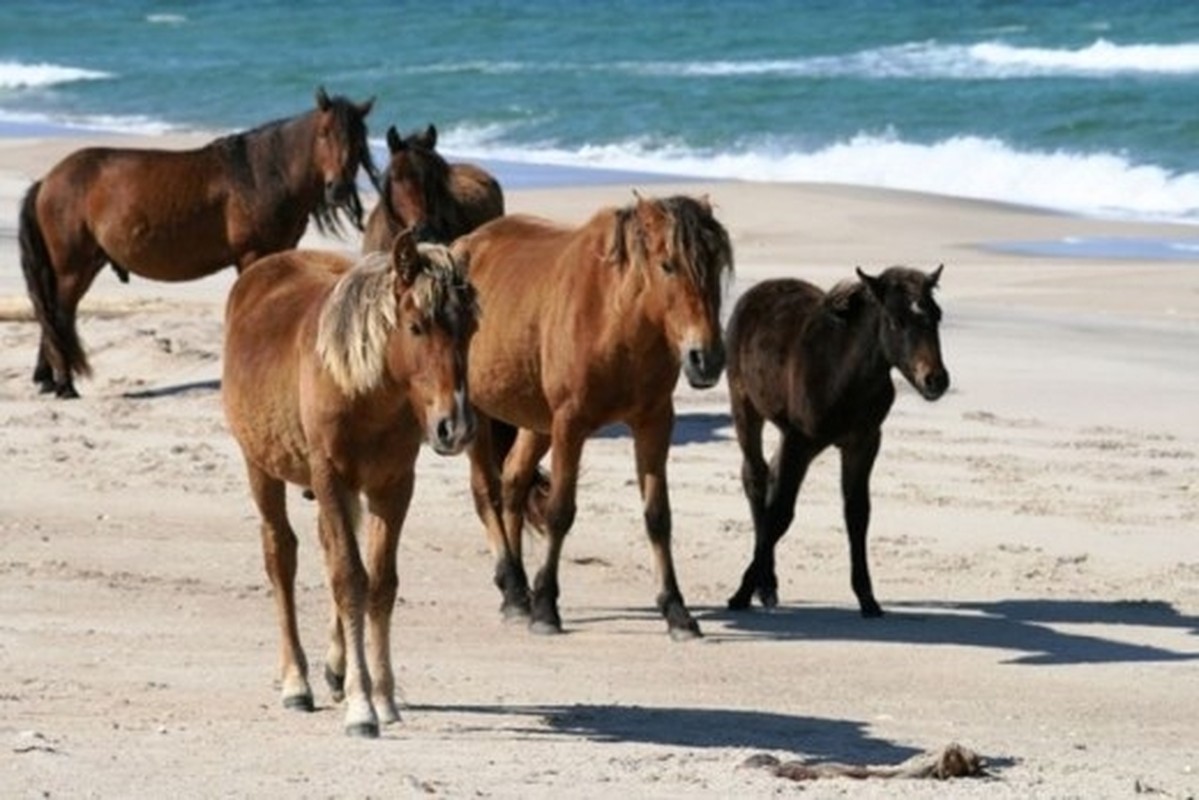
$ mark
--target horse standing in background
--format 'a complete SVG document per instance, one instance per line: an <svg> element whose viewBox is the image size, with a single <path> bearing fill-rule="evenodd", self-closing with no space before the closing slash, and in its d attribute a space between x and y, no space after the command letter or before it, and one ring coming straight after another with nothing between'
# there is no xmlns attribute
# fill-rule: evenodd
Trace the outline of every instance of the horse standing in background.
<svg viewBox="0 0 1199 800"><path fill-rule="evenodd" d="M895 367L927 401L938 400L949 387L949 375L942 361L938 329L942 312L933 298L943 267L929 273L893 266L875 278L858 269L859 282L841 284L827 293L808 283L792 279L767 280L754 286L739 299L728 325L728 380L733 421L743 457L742 480L754 523L755 541L753 557L728 605L733 609L747 609L754 594L766 608L778 603L774 548L793 520L797 495L811 461L827 447L834 444L841 453L841 486L851 559L851 583L863 617L877 617L884 613L875 599L868 567L866 542L870 513L869 479L881 442L881 427L896 396L890 372ZM762 434L766 420L781 430L781 440L769 466L763 457Z"/></svg>
<svg viewBox="0 0 1199 800"><path fill-rule="evenodd" d="M464 163L450 164L436 151L437 131L431 124L424 132L401 137L393 125L386 131L390 160L381 180L379 201L368 216L362 251L386 250L394 236L401 230L411 229L420 241L448 243L488 221L504 214L504 199L500 185L490 173L475 165Z"/></svg>
<svg viewBox="0 0 1199 800"><path fill-rule="evenodd" d="M75 398L74 375L89 375L91 370L76 331L76 307L106 262L126 281L129 272L158 281L182 281L200 278L233 264L239 271L267 254L295 247L312 216L321 230L340 231L339 214L346 213L357 228L362 228L362 210L355 179L360 166L378 183L368 144L365 120L374 100L358 104L339 96L330 98L323 88L317 90L315 110L221 138L198 149L182 151L89 147L68 155L27 191L20 212L19 235L23 273L42 333L33 379L44 391Z"/></svg>
<svg viewBox="0 0 1199 800"><path fill-rule="evenodd" d="M564 539L574 522L580 461L587 437L608 423L627 423L633 435L637 479L660 588L656 603L675 639L700 635L678 587L671 549L671 516L665 468L674 424L673 392L681 369L693 387L710 387L719 380L724 364L720 309L724 285L733 268L729 235L713 216L708 201L681 197L642 199L625 208L601 210L581 227L573 228L518 214L494 220L454 242L454 253L466 261L483 310L468 364L471 396L482 421L472 451L472 490L497 560L496 576L506 617L528 617L533 632L560 633L558 568ZM521 538L528 502L540 459L552 449L550 480L544 511L548 554L530 592L521 559ZM492 420L519 428L498 475Z"/></svg>
<svg viewBox="0 0 1199 800"><path fill-rule="evenodd" d="M377 736L379 724L398 720L390 652L390 625L398 587L396 564L398 541L414 487L415 466L422 440L440 454L459 453L474 436L475 424L466 387L467 348L476 328L477 305L465 273L443 245L416 244L409 232L396 237L392 253L369 253L357 264L338 254L296 250L271 255L248 268L235 282L227 302L222 394L227 420L243 452L252 494L260 512L264 564L272 584L281 634L282 702L287 707L311 711L314 705L295 615L294 589L298 542L287 518L285 482L309 488L319 504L318 527L335 610L325 674L336 697L344 691L346 731L353 735ZM362 511L360 495L366 495L366 515L360 556L357 530Z"/></svg>

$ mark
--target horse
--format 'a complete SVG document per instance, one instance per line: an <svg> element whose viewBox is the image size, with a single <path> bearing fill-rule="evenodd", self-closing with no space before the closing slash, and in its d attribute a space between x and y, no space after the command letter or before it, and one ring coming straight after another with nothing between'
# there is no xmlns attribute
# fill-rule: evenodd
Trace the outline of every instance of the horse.
<svg viewBox="0 0 1199 800"><path fill-rule="evenodd" d="M415 464L423 440L442 456L461 452L473 437L476 425L466 389L466 352L476 328L477 302L462 267L443 245L417 244L409 232L396 237L392 252L367 254L356 264L343 255L294 249L265 257L239 275L227 300L222 391L225 416L244 456L250 490L261 517L261 540L266 571L272 584L281 638L282 704L289 709L313 710L313 698L296 622L294 591L298 542L287 517L285 484L308 488L318 503L318 529L335 608L325 674L335 698L346 700L345 729L351 735L378 736L379 724L398 721L388 635L397 589L396 556L399 536L414 488ZM364 494L366 502L364 565L356 536Z"/></svg>
<svg viewBox="0 0 1199 800"><path fill-rule="evenodd" d="M582 227L568 227L525 215L509 215L490 222L454 242L453 251L467 261L484 313L469 358L468 379L481 428L472 448L472 493L496 560L495 581L503 596L501 611L506 618L527 620L534 633L560 633L558 566L564 539L575 519L577 479L585 439L604 425L621 422L631 429L645 524L660 581L657 604L674 639L701 635L678 587L671 550L671 517L665 468L675 419L672 394L681 370L693 387L708 388L720 379L725 361L720 317L721 297L734 265L728 233L714 217L708 200L680 196L658 199L637 197L629 206L599 210ZM531 590L522 563L521 534L540 459L552 448L549 485L543 513L548 552ZM501 469L497 469L494 423L518 429Z"/></svg>
<svg viewBox="0 0 1199 800"><path fill-rule="evenodd" d="M20 211L19 236L23 273L42 334L33 381L61 398L78 397L72 378L92 374L76 329L77 305L107 261L125 282L130 272L156 281L196 280L232 264L239 272L266 254L294 247L304 233L310 215L322 231L341 232L341 214L362 228L362 209L355 181L360 165L377 184L377 172L370 157L365 119L374 102L355 103L319 88L314 110L217 139L201 147L184 151L88 147L68 155L26 191Z"/></svg>
<svg viewBox="0 0 1199 800"><path fill-rule="evenodd" d="M741 475L754 526L754 551L738 590L728 601L729 609L746 610L755 594L765 608L778 605L774 549L792 522L799 488L814 457L832 444L840 450L843 509L851 556L851 584L864 618L884 614L874 595L867 560L867 530L871 511L869 479L881 442L881 427L897 395L890 374L893 367L928 401L938 400L949 388L949 375L942 360L938 328L942 313L933 296L944 265L929 274L896 265L873 277L857 268L858 281L839 284L828 292L797 279L767 280L752 287L737 302L728 322L728 381L732 419L743 459ZM782 434L769 468L763 456L762 432L767 420Z"/></svg>
<svg viewBox="0 0 1199 800"><path fill-rule="evenodd" d="M504 197L499 183L491 174L479 167L468 163L449 164L436 150L437 130L432 124L423 132L401 137L394 125L387 130L387 142L390 155L389 163L381 179L380 198L368 217L363 242L363 251L386 250L398 230L413 228L419 240L448 243L488 221L504 214Z"/></svg>

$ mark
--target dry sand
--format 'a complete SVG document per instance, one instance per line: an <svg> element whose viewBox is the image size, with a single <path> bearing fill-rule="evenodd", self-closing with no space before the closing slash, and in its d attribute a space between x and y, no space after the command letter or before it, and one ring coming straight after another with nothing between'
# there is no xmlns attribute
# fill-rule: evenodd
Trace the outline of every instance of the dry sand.
<svg viewBox="0 0 1199 800"><path fill-rule="evenodd" d="M80 140L0 141L0 796L9 797L464 797L742 797L775 795L913 797L1185 797L1199 795L1199 263L1054 259L994 254L980 243L1080 235L1193 236L1195 229L1086 220L988 204L844 187L723 183L642 186L644 192L709 192L733 238L738 261L733 296L765 276L800 275L823 285L898 262L928 268L942 261L943 344L954 388L931 405L901 385L875 472L871 552L876 592L888 616L861 620L850 589L833 454L820 458L805 485L795 526L779 546L780 609L735 615L723 609L748 559L752 537L723 385L703 393L680 388L671 469L676 558L683 590L707 636L676 645L653 609L655 585L635 492L630 439L617 430L590 441L562 574L565 636L540 638L501 623L485 542L468 498L465 459L422 455L417 492L401 545L401 594L394 643L405 718L375 742L343 737L340 712L319 689L316 714L282 710L275 685L276 634L252 506L218 400L223 302L233 272L189 284L120 283L106 270L87 297L81 328L96 374L74 402L39 397L29 381L38 330L30 323L15 241L16 206L28 183ZM750 756L887 764L958 741L989 759L994 777L985 780L793 783L741 764ZM299 592L302 632L318 676L328 613L311 506L293 495L292 515L302 540ZM629 200L629 186L509 192L509 208L577 222L601 205Z"/></svg>

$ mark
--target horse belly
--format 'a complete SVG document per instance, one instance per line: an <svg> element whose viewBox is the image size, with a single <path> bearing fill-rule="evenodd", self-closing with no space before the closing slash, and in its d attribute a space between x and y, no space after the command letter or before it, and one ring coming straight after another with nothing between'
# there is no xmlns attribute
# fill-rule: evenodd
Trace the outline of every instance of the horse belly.
<svg viewBox="0 0 1199 800"><path fill-rule="evenodd" d="M168 224L138 210L121 219L106 219L96 230L96 238L112 262L142 277L169 282L194 280L211 274L234 264L234 255L226 243L223 220L209 220L210 212L175 224Z"/></svg>

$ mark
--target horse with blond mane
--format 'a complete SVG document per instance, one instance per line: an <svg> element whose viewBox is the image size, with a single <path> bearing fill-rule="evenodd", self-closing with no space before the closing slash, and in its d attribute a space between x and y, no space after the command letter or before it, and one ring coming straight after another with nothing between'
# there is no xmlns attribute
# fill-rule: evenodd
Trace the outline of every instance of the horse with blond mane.
<svg viewBox="0 0 1199 800"><path fill-rule="evenodd" d="M357 264L338 254L296 250L271 255L248 268L233 286L227 304L222 392L226 417L244 455L251 492L260 514L264 564L273 587L281 639L282 700L285 707L312 710L313 698L295 616L294 588L298 542L287 517L285 483L308 488L319 504L318 526L335 613L325 671L335 697L345 693L345 729L352 735L376 736L380 724L398 720L388 634L399 583L395 565L399 535L413 493L416 460L423 440L441 455L462 452L474 435L476 421L467 397L466 354L478 317L475 295L460 265L443 245L416 244L409 232L397 236L391 253L368 254ZM360 496L365 496L364 566L356 534L363 511Z"/></svg>

